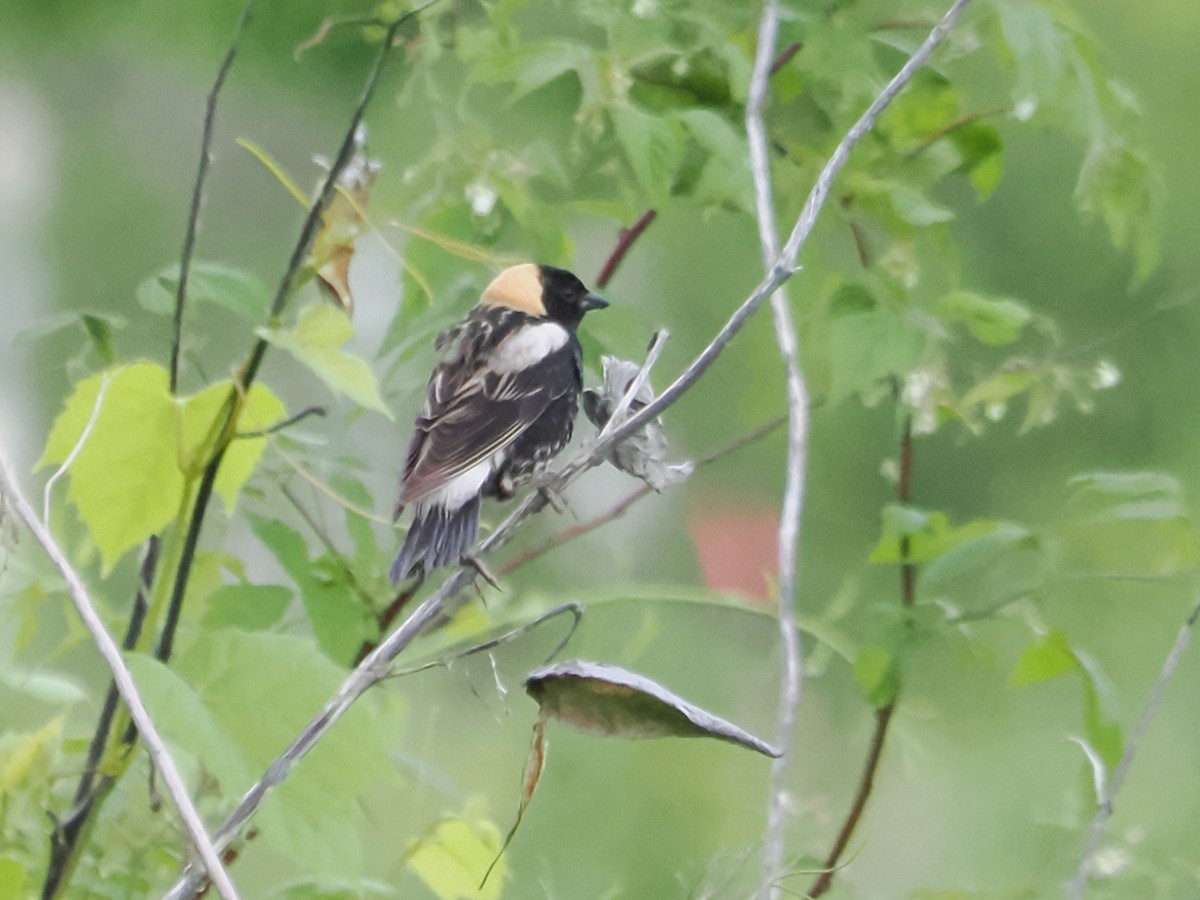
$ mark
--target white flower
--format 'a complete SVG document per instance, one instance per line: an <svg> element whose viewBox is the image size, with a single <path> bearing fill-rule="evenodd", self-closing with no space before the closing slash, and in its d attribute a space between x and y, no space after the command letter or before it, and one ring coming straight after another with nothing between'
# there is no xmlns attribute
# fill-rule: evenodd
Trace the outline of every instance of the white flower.
<svg viewBox="0 0 1200 900"><path fill-rule="evenodd" d="M499 195L493 186L481 180L477 180L472 182L465 187L465 195L474 215L481 217L486 217L493 211Z"/></svg>
<svg viewBox="0 0 1200 900"><path fill-rule="evenodd" d="M1109 360L1101 359L1096 365L1089 379L1089 383L1093 389L1100 390L1109 389L1118 385L1121 379L1121 373L1118 367Z"/></svg>

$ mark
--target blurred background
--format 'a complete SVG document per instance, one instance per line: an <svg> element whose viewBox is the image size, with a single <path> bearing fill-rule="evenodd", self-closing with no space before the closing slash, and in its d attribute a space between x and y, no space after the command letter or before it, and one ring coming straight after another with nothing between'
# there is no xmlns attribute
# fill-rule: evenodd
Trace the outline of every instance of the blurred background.
<svg viewBox="0 0 1200 900"><path fill-rule="evenodd" d="M1004 177L984 203L966 190L945 190L965 287L1020 300L1056 322L1063 355L1115 366L1121 383L1096 395L1090 415L1064 403L1052 425L1023 432L1015 412L977 438L954 424L915 441L912 500L962 523L982 516L1048 530L1067 502L1069 477L1094 470L1155 470L1178 479L1190 515L1200 491L1195 363L1200 342L1199 176L1194 161L1200 6L1179 0L1153 6L1094 0L1056 7L1102 46L1101 68L1128 89L1142 115L1134 129L1163 178L1162 263L1142 281L1099 223L1080 216L1073 201L1084 146L1051 122L995 118L1004 141ZM111 324L116 360L166 359L170 318L150 315L135 301L139 284L179 257L196 165L205 97L241 9L240 4L16 2L0 12L0 435L30 494L45 436L72 383L101 365L77 315L88 310ZM1083 687L1070 678L1013 690L1008 677L1031 637L1024 618L999 616L917 638L906 648L903 695L869 811L832 897L1051 897L1075 868L1090 810L1083 756L1067 737L1082 732ZM567 654L631 666L767 739L773 738L779 652L772 608L774 530L783 484L780 431L649 500L605 529L513 573L488 609L502 622L575 598L590 608ZM606 741L551 727L551 765L509 854L508 897L741 897L756 873L769 763L720 743ZM246 895L365 896L362 878L423 897L403 851L442 815L478 808L504 833L515 811L534 710L519 683L558 639L552 626L485 658L409 678L377 702L399 778L359 800L361 861L322 859L324 887L303 882L297 862L264 839L235 868ZM222 96L197 253L275 283L296 237L301 209L237 138L253 141L306 191L322 174L312 157L333 156L375 48L349 28L298 54L327 16L358 14L357 7L300 0L259 5ZM331 407L326 423L305 423L306 456L327 480L351 457L378 515L387 516L437 326L461 316L494 266L464 260L444 267L432 306L412 312L413 339L396 354L392 323L405 288L398 261L414 238L386 224L360 241L352 270L357 351L372 362L394 420L354 409L277 352L263 375L293 410L316 403ZM891 401L828 400L817 373L800 566L799 615L817 620L843 597L848 611L838 626L868 642L899 601L896 567L864 565L880 534L880 508L894 499L901 416ZM636 357L657 326L672 333L654 377L660 388L695 355L755 283L762 268L752 222L742 211L703 209L693 198L621 198L630 210L654 205L659 215L605 290L614 307L585 324L592 365L601 350ZM1194 708L1200 661L1185 655L1118 803L1108 843L1113 871L1094 896L1188 897L1200 895L1200 727ZM1106 713L1128 732L1194 598L1187 565L1167 578L1059 578L1039 599L1037 615L1085 656ZM425 218L439 172L417 162L450 133L460 152L447 167L470 166L473 127L522 147L541 128L550 146L587 122L570 120L570 100L547 88L455 133L443 124L461 112L453 83L439 100L407 83L404 53L398 53L368 114L368 153L383 164L370 204L379 222ZM789 854L797 871L823 855L850 802L874 719L847 665L805 641L813 669L800 707ZM764 314L665 420L676 456L697 458L785 412L781 368ZM65 608L39 607L34 635L17 653L18 601L0 594L0 660L8 674L52 669L80 686L64 731L75 742L89 735L105 679ZM488 252L567 265L591 284L631 214L596 202L564 212L565 240L506 226ZM187 391L227 375L249 344L244 323L203 306L191 318ZM573 515L599 515L638 483L606 467L569 492ZM95 587L117 630L127 608L134 563L128 559ZM39 705L6 686L0 732L39 726ZM940 14L929 4L847 3L862 22ZM498 4L551 33L575 14L566 4ZM250 527L219 513L206 530L207 547L248 547ZM108 820L153 830L141 787L132 787ZM286 581L271 554L255 549L244 558L252 581ZM804 269L789 284L797 317L806 322L806 294L820 288ZM571 521L545 514L517 542L532 546ZM780 187L780 221L790 225L808 186ZM475 195L466 191L433 219L449 233ZM744 45L757 11L725 12ZM248 509L279 508L266 479ZM377 525L380 568L399 540ZM156 885L172 860L145 865ZM811 876L797 873L787 884L801 895ZM824 360L825 348L802 345L806 359ZM81 530L63 526L78 551Z"/></svg>

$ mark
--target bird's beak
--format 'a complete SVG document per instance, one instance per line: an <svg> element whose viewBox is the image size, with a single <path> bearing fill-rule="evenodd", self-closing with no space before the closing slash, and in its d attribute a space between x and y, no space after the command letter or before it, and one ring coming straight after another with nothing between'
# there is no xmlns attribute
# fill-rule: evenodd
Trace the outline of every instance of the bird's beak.
<svg viewBox="0 0 1200 900"><path fill-rule="evenodd" d="M606 308L611 304L602 296L592 293L588 293L581 302L581 306L584 311L588 311Z"/></svg>

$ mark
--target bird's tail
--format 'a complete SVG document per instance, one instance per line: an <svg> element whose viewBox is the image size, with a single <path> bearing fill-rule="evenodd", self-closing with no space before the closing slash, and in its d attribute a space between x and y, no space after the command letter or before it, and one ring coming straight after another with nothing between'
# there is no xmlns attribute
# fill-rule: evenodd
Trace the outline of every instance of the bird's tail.
<svg viewBox="0 0 1200 900"><path fill-rule="evenodd" d="M390 577L393 584L400 582L421 565L425 574L435 568L460 561L476 540L480 503L478 495L457 509L448 509L440 504L416 504L414 518L410 526L401 549L390 569Z"/></svg>

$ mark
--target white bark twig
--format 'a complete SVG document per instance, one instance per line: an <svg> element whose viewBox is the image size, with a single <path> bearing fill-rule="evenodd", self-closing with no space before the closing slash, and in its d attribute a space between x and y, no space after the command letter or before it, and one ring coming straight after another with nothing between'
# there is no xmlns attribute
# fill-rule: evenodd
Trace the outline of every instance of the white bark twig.
<svg viewBox="0 0 1200 900"><path fill-rule="evenodd" d="M776 742L782 754L772 762L758 897L779 897L779 880L782 873L789 796L788 783L793 735L802 687L802 651L797 628L795 608L797 587L796 566L806 475L809 397L801 365L795 326L790 311L790 298L784 286L771 296L776 341L785 366L789 424L784 495L777 536L778 602L777 614L782 656ZM755 210L764 265L768 269L780 253L767 138L762 109L767 96L777 37L779 12L776 0L765 0L758 31L756 52L746 109L745 120L755 195Z"/></svg>
<svg viewBox="0 0 1200 900"><path fill-rule="evenodd" d="M1126 743L1122 758L1109 777L1107 790L1097 798L1097 808L1091 823L1079 865L1073 878L1066 886L1066 894L1069 900L1082 900L1096 857L1103 839L1107 823L1113 814L1115 797L1122 787L1152 721L1159 708L1166 689L1190 641L1193 628L1200 615L1200 602L1198 602L1178 632L1174 645L1165 660L1159 675L1148 696L1138 720Z"/></svg>
<svg viewBox="0 0 1200 900"><path fill-rule="evenodd" d="M603 459L610 449L676 402L710 367L756 311L793 275L796 260L828 197L832 184L846 163L852 150L955 24L959 12L971 0L958 0L845 136L820 173L778 259L703 350L658 397L581 452L563 467L548 486L558 493ZM215 846L224 851L258 809L269 790L286 778L294 766L375 682L386 676L390 664L429 624L456 608L456 596L477 572L471 567L459 567L351 672L332 698L250 790L214 836ZM474 552L480 557L506 543L524 520L544 508L547 502L542 491L529 494ZM164 900L185 900L204 876L193 867L187 867Z"/></svg>
<svg viewBox="0 0 1200 900"><path fill-rule="evenodd" d="M0 449L0 490L58 570L66 583L72 601L112 674L114 682L144 740L154 765L162 777L168 792L181 817L186 830L210 878L223 900L237 900L238 895L208 835L175 763L143 703L134 681L117 644L105 628L80 578L56 543L49 530L23 496L9 471L7 462Z"/></svg>

